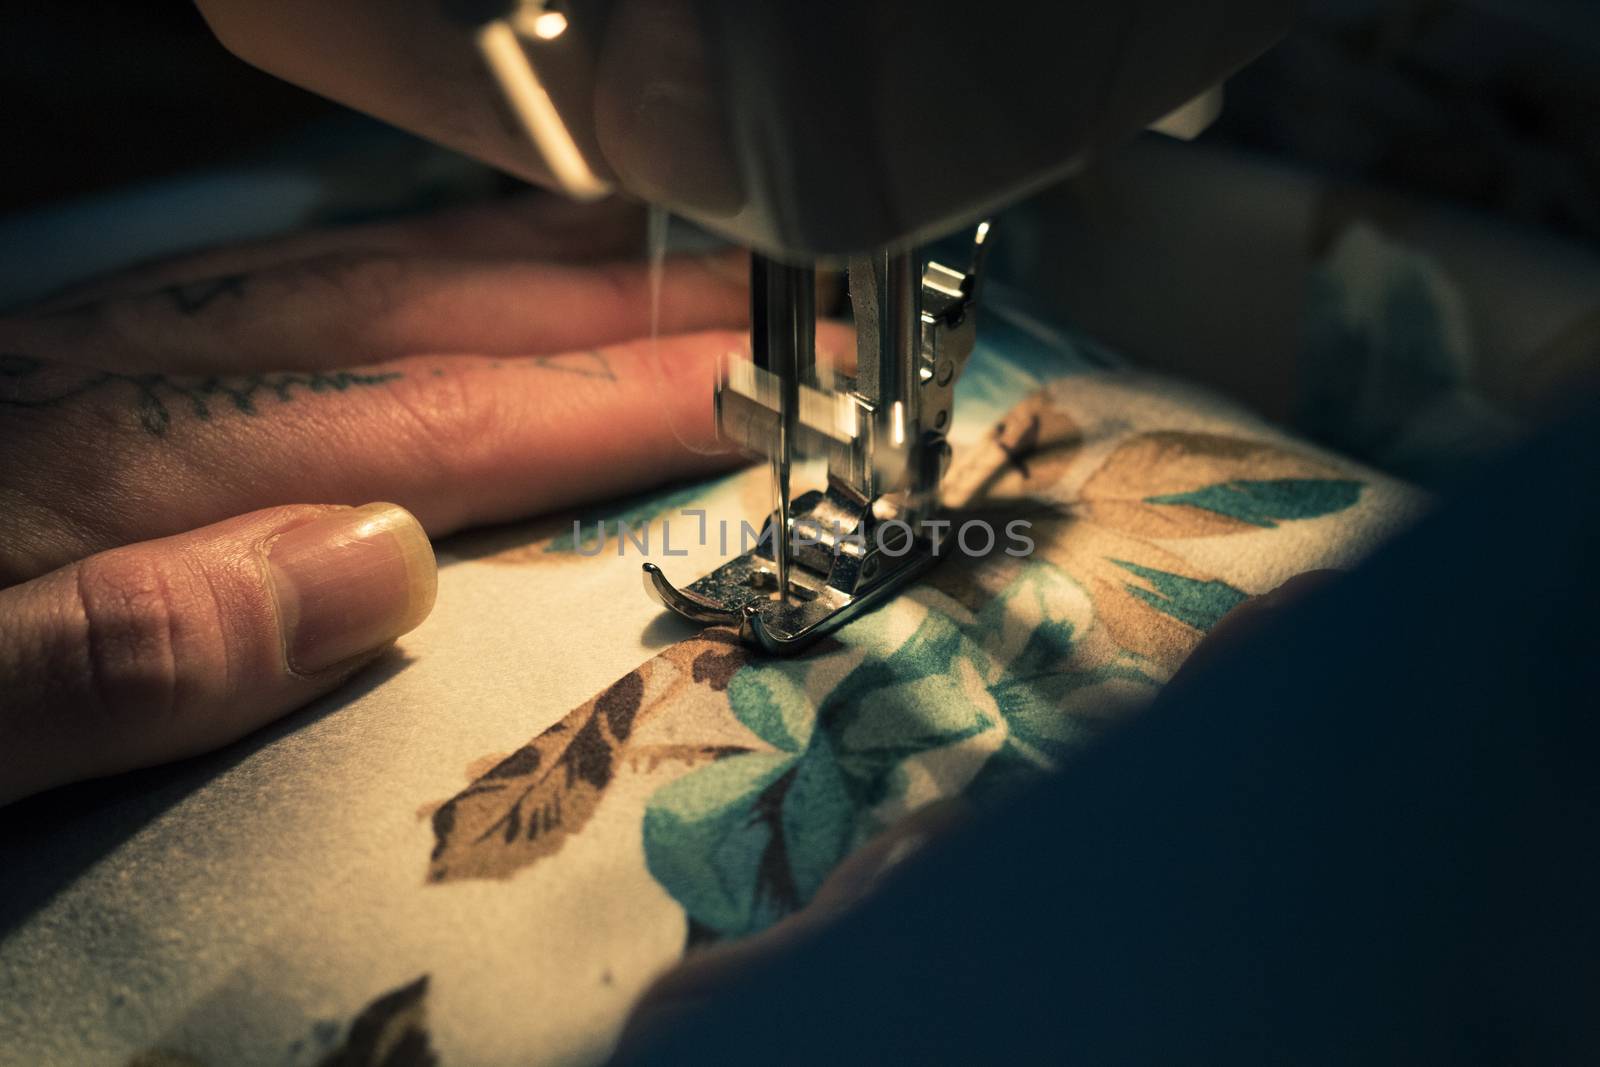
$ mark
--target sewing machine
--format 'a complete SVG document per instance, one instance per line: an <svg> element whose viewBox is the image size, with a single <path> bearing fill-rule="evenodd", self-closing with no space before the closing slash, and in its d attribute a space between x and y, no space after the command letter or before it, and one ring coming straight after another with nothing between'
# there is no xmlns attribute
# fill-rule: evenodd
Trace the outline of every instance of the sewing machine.
<svg viewBox="0 0 1600 1067"><path fill-rule="evenodd" d="M596 198L619 188L751 247L751 357L726 360L712 397L722 439L772 464L775 502L756 547L680 590L653 564L645 564L645 588L668 608L697 623L735 625L746 640L770 652L793 652L904 587L937 558L924 524L938 515L955 383L971 351L990 212L1081 169L1097 154L1178 109L1269 46L1285 29L1293 0L1057 0L1053 3L862 0L848 4L724 0L198 0L213 29L236 54L278 75L575 198ZM854 374L818 365L815 348L815 266L847 262L858 342ZM954 266L922 260L923 242L973 225L971 257ZM826 456L827 487L790 498L795 463Z"/></svg>

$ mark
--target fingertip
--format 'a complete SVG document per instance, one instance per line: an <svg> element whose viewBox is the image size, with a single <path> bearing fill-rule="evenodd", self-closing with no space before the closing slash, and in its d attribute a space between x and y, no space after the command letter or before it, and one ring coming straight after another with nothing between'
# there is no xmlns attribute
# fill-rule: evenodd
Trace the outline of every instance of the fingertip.
<svg viewBox="0 0 1600 1067"><path fill-rule="evenodd" d="M437 592L437 565L428 536L416 518L406 509L390 503L372 503L356 509L340 509L279 534L265 547L266 564L287 666L296 673L309 676L380 649L417 627L431 611Z"/></svg>
<svg viewBox="0 0 1600 1067"><path fill-rule="evenodd" d="M406 608L397 618L395 638L403 636L416 628L430 615L436 601L438 578L437 559L430 539L424 527L414 514L397 504L382 502L367 505L358 511L368 512L373 526L394 539L405 572Z"/></svg>

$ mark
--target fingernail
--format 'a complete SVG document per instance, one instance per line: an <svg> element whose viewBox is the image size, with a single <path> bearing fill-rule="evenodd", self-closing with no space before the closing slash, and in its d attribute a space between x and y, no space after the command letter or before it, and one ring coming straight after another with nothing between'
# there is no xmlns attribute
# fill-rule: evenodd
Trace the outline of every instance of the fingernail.
<svg viewBox="0 0 1600 1067"><path fill-rule="evenodd" d="M381 647L415 628L430 612L436 594L436 562L426 532L407 510L392 504L378 503L335 512L282 533L268 548L267 560L287 661L297 673L312 674Z"/></svg>

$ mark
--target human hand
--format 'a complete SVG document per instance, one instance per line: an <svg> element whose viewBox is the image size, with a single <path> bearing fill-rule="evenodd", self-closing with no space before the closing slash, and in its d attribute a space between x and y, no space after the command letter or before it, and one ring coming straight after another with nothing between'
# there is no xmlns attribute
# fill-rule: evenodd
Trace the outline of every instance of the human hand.
<svg viewBox="0 0 1600 1067"><path fill-rule="evenodd" d="M708 393L717 355L742 346L747 307L740 256L670 259L662 283L659 360L650 343L648 268L618 257L636 251L643 228L636 211L614 205L580 208L540 195L408 222L358 227L215 252L127 273L0 322L0 803L62 783L175 759L223 744L335 687L429 614L436 584L429 536L555 509L714 469L730 459L716 450Z"/></svg>

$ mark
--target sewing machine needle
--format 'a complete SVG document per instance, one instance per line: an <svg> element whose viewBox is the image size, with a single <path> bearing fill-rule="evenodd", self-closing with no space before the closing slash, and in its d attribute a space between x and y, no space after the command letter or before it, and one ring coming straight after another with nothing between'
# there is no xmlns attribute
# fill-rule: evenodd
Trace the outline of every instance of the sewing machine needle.
<svg viewBox="0 0 1600 1067"><path fill-rule="evenodd" d="M786 453L783 431L780 427L778 452L772 458L772 477L776 497L774 541L774 555L780 600L787 600L789 587L789 539L787 535L790 499L790 473L789 458Z"/></svg>
<svg viewBox="0 0 1600 1067"><path fill-rule="evenodd" d="M773 550L779 598L787 601L790 590L791 546L790 518L792 465L799 427L799 392L801 384L809 384L815 373L815 272L810 266L798 267L775 262L757 254L752 256L751 277L752 323L752 353L755 366L769 371L779 383L776 435L770 452L776 504L773 520Z"/></svg>

